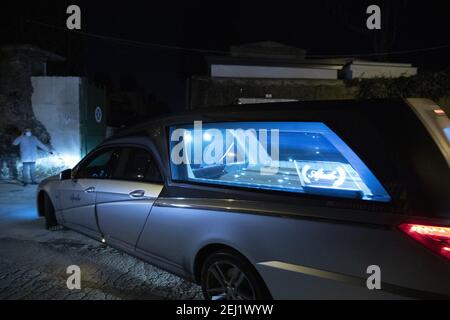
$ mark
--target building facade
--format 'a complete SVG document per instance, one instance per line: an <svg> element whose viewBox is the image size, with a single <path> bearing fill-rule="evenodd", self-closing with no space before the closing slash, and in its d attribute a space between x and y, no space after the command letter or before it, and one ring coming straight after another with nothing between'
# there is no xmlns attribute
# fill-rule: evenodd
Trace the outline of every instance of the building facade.
<svg viewBox="0 0 450 320"><path fill-rule="evenodd" d="M242 103L266 102L300 100L350 99L355 97L356 89L347 85L347 81L359 78L411 76L417 74L417 69L408 64L398 64L363 61L350 58L334 59L309 59L305 50L270 41L261 42L232 47L229 55L215 56L206 56L207 73L203 75L195 75L188 80L187 91L187 109L193 109Z"/></svg>

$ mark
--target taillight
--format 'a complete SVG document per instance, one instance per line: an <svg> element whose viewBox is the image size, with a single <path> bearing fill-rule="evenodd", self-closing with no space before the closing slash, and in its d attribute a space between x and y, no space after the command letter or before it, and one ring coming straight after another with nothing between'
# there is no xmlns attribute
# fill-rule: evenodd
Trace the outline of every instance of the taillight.
<svg viewBox="0 0 450 320"><path fill-rule="evenodd" d="M409 224L402 224L398 227L407 234L428 248L450 260L450 227L434 226L429 225Z"/></svg>

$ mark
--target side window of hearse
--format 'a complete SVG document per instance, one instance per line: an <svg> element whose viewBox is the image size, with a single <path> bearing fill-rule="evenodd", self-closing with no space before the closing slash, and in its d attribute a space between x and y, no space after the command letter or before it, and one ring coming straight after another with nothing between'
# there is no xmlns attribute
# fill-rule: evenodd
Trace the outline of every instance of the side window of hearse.
<svg viewBox="0 0 450 320"><path fill-rule="evenodd" d="M113 149L106 149L95 154L84 163L82 163L77 173L77 178L84 178L103 179L111 177L111 171L116 163L118 159L118 152Z"/></svg>
<svg viewBox="0 0 450 320"><path fill-rule="evenodd" d="M138 148L123 148L121 152L119 163L114 172L113 178L134 181L157 182L162 182L162 178L158 167L149 151Z"/></svg>
<svg viewBox="0 0 450 320"><path fill-rule="evenodd" d="M180 181L289 192L386 202L392 199L375 176L354 152L328 127L323 123L317 122L228 122L224 123L197 123L190 125L174 126L170 127L170 151L172 180Z"/></svg>

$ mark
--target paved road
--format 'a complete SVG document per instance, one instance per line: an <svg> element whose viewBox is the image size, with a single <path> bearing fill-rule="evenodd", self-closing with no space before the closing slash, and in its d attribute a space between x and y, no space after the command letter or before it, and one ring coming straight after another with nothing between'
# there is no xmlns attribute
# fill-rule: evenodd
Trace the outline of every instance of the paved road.
<svg viewBox="0 0 450 320"><path fill-rule="evenodd" d="M34 200L35 186L24 187L14 184L0 183L0 299L192 299L200 299L201 295L199 287L123 253L69 230L48 232L44 227L43 218L37 217ZM66 285L67 276L66 267L74 264L81 267L81 290L69 290Z"/></svg>

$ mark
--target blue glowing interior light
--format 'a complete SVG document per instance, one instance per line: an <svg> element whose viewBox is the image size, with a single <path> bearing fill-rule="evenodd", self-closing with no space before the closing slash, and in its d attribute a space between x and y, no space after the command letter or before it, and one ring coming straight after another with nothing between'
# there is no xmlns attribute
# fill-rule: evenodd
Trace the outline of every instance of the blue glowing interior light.
<svg viewBox="0 0 450 320"><path fill-rule="evenodd" d="M172 179L178 180L272 190L312 194L386 202L390 201L390 196L368 168L352 150L330 129L324 123L312 122L227 122L202 124L201 134L191 134L194 126L190 125L170 128L171 135L176 129L185 129L184 139L171 141L171 150L180 143L184 144L185 162L180 164L171 163ZM198 151L202 152L199 163L192 160L199 160Z"/></svg>
<svg viewBox="0 0 450 320"><path fill-rule="evenodd" d="M444 130L444 133L448 141L450 142L450 127L442 129Z"/></svg>

